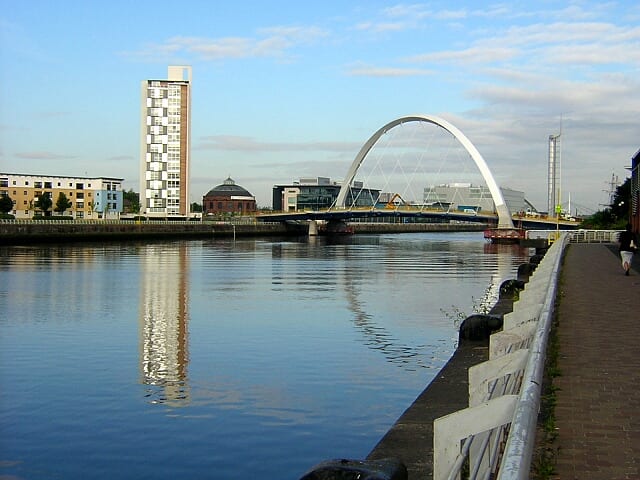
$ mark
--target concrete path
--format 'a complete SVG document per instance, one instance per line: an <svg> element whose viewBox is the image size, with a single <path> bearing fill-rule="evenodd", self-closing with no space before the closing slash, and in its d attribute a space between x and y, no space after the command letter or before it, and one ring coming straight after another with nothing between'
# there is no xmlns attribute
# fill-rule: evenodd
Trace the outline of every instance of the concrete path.
<svg viewBox="0 0 640 480"><path fill-rule="evenodd" d="M640 254L635 256L630 276L624 276L616 246L597 244L570 244L562 267L558 313L559 356L558 365L561 375L553 381L558 388L555 412L559 438L555 442L559 448L555 478L563 480L614 479L640 479Z"/></svg>

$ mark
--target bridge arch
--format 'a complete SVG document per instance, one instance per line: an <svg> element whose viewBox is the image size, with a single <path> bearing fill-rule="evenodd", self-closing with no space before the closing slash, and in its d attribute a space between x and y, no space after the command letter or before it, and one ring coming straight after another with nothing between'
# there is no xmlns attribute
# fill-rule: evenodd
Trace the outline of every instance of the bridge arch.
<svg viewBox="0 0 640 480"><path fill-rule="evenodd" d="M391 129L401 124L411 122L425 122L439 126L452 134L471 156L487 184L493 199L498 217L498 228L514 228L511 215L498 186L484 159L476 148L466 136L456 127L444 119L430 115L417 114L400 117L386 124L373 134L361 148L350 167L340 189L335 205L344 208L347 194L354 178L365 157L382 135Z"/></svg>

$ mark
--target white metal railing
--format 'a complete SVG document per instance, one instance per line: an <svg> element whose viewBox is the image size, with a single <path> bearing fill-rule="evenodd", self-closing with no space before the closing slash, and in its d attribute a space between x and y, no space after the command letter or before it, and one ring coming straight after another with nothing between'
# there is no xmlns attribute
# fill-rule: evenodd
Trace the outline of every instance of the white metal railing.
<svg viewBox="0 0 640 480"><path fill-rule="evenodd" d="M470 479L497 478L503 480L527 479L529 475L535 438L535 432L547 341L552 319L562 254L570 239L568 232L561 232L560 236L551 246L529 280L510 314L504 316L503 330L490 337L489 360L469 369L469 408L434 420L434 480L457 479L464 464L468 461Z"/></svg>
<svg viewBox="0 0 640 480"><path fill-rule="evenodd" d="M572 243L616 243L621 230L590 230L581 229L577 230L527 230L526 234L528 239L544 239L555 238L556 234L567 233L570 237L569 241Z"/></svg>

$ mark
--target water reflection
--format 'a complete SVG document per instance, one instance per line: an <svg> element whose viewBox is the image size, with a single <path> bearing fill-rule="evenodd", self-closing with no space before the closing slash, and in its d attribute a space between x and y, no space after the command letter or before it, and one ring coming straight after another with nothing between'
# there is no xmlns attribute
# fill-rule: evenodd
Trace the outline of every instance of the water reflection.
<svg viewBox="0 0 640 480"><path fill-rule="evenodd" d="M485 270L491 281L480 302L474 299L474 308L488 308L496 301L500 282L508 277L513 269L513 259L521 253L519 247L488 244L474 254L464 242L441 241L438 237L429 242L420 237L406 239L362 236L336 242L314 237L296 242L267 242L271 255L271 292L285 294L290 301L311 299L315 302L343 297L352 316L352 324L361 336L361 343L369 349L382 354L386 361L408 371L434 368L434 357L449 354L449 345L430 344L428 337L416 344L415 338L402 338L387 328L389 311L395 316L412 317L415 323L426 322L426 318L416 318L415 305L404 311L406 293L427 310L430 302L441 301L441 297L429 298L430 291L437 291L438 286L420 283L421 281L448 276L462 277ZM149 386L147 395L152 402L183 406L191 401L188 381L189 253L199 252L185 243L145 245L142 250L140 317L141 358L142 382ZM229 277L231 269L217 270L213 278L217 278L216 290L228 295L243 289L248 280L247 274L256 275L255 265L246 271L240 268L239 257L247 261L247 269L257 259L254 255L266 245L262 242L245 241L236 243L203 243L215 265L228 266L229 259L234 259L236 275ZM376 297L370 290L382 283L388 283L387 299ZM380 302L392 305L380 312ZM224 270L225 282L219 277Z"/></svg>
<svg viewBox="0 0 640 480"><path fill-rule="evenodd" d="M323 239L240 239L236 242L224 239L163 243L122 243L0 249L0 384L12 390L0 403L0 453L0 477L31 478L38 470L43 478L78 478L90 470L98 480L120 476L125 470L131 478L199 478L213 471L220 478L252 477L259 470L264 478L296 478L319 459L342 455L362 458L448 359L457 335L449 319L443 318L440 307L454 304L464 309L473 295L483 291L490 279L512 275L520 254L483 244L481 235L435 234L358 236L331 241ZM154 447L146 450L144 463L130 454L147 441L154 431ZM7 462L24 459L22 466Z"/></svg>
<svg viewBox="0 0 640 480"><path fill-rule="evenodd" d="M142 247L141 257L140 315L140 337L141 345L140 358L143 383L149 386L147 395L152 403L164 403L174 406L181 406L189 403L190 395L187 372L189 358L188 351L188 286L188 249L185 243L153 244Z"/></svg>
<svg viewBox="0 0 640 480"><path fill-rule="evenodd" d="M274 293L292 293L303 298L307 296L316 303L326 298L345 299L353 326L361 335L361 343L369 349L381 353L387 362L408 371L433 368L441 362L439 356L446 357L450 352L448 343L438 339L421 338L422 342L416 342L416 337L402 338L402 329L429 324L432 319L422 316L421 311L428 315L447 296L464 295L462 289L458 293L442 292L443 286L453 282L444 278L468 278L477 276L479 272L490 278L490 287L481 300L484 304L473 305L478 308L488 308L497 298L499 283L510 275L513 268L513 257L520 253L518 247L477 249L477 241L466 236L457 241L435 235L428 239L423 236L375 236L344 237L338 240L313 237L304 242L294 244L280 243L271 246L272 260L271 288ZM451 328L450 319L440 319L442 323ZM288 257L295 258L298 262L285 262ZM464 304L473 298L459 298ZM288 269L288 265L297 266L296 270ZM301 269L300 260L307 264ZM390 324L400 328L389 329Z"/></svg>
<svg viewBox="0 0 640 480"><path fill-rule="evenodd" d="M376 324L372 316L365 312L363 304L358 299L358 295L356 283L353 279L348 279L345 283L345 293L349 306L350 311L354 314L353 322L356 327L362 334L364 338L364 343L367 347L381 352L389 363L398 365L410 371L420 368L429 368L432 362L425 362L422 357L426 345L419 345L415 347L408 345L399 344L398 340L394 338L388 330Z"/></svg>

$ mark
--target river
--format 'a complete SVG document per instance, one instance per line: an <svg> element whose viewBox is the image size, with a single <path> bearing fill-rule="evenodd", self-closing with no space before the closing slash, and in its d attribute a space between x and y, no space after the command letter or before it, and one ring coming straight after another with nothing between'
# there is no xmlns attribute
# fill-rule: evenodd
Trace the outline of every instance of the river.
<svg viewBox="0 0 640 480"><path fill-rule="evenodd" d="M456 348L458 319L481 308L486 297L494 298L502 280L514 278L518 265L528 260L531 251L518 247L486 244L481 232L357 235L334 241L323 238L214 240L0 247L0 479L112 479L237 478L297 479L315 464L331 458L363 458L432 379Z"/></svg>

